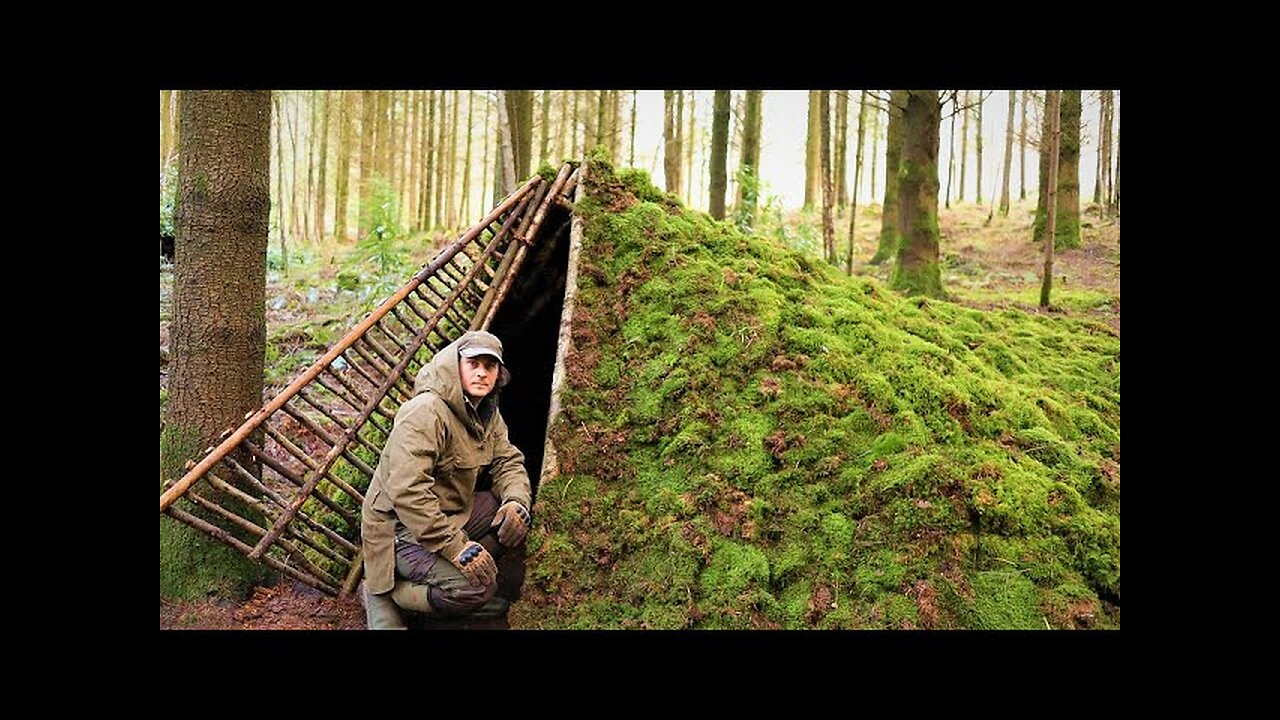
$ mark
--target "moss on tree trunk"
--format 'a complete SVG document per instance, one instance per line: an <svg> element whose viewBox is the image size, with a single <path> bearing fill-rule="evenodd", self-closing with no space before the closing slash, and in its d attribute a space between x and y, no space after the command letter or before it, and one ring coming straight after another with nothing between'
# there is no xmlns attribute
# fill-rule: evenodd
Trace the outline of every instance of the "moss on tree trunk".
<svg viewBox="0 0 1280 720"><path fill-rule="evenodd" d="M902 119L902 155L898 174L899 192L898 199L901 240L891 283L892 287L909 295L923 295L938 297L943 295L938 262L939 232L937 213L937 201L939 186L937 171L937 157L939 141L940 109L937 91L909 91Z"/></svg>
<svg viewBox="0 0 1280 720"><path fill-rule="evenodd" d="M192 92L181 94L180 203L175 218L178 237L174 277L171 380L165 429L161 436L161 481L179 479L187 459L198 459L204 447L224 429L238 425L244 413L261 405L265 336L265 261L269 204L268 177L271 93L254 91ZM228 547L164 515L161 519L160 585L162 597L193 598L213 593L236 595L262 579L265 571ZM242 507L235 511L261 525L263 521ZM215 492L202 482L197 489L213 498ZM189 513L195 507L179 499Z"/></svg>
<svg viewBox="0 0 1280 720"><path fill-rule="evenodd" d="M887 130L885 172L885 185L883 201L882 226L877 251L868 262L877 265L892 257L898 246L899 233L898 222L898 185L897 178L902 150L902 133L901 114L906 102L907 91L894 90L890 97L889 117Z"/></svg>

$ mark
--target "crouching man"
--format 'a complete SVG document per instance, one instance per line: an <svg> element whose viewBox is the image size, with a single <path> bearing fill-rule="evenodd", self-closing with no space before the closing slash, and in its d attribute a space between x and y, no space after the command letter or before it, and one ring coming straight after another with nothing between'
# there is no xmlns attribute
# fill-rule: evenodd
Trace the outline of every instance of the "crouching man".
<svg viewBox="0 0 1280 720"><path fill-rule="evenodd" d="M497 588L497 555L523 542L530 523L531 488L522 453L509 440L507 427L498 409L498 393L511 377L502 360L502 344L496 336L484 331L470 331L437 353L417 375L413 398L400 407L362 506L362 537L365 579L360 592L370 629L405 629L401 608L436 616L493 616L505 613L507 601L494 595ZM492 480L492 490L476 491L477 479L487 474Z"/></svg>

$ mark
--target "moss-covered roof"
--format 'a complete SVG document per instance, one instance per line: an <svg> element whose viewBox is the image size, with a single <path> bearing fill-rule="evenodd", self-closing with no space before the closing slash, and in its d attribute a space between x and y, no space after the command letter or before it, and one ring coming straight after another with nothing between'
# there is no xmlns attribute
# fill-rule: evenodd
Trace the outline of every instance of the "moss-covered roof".
<svg viewBox="0 0 1280 720"><path fill-rule="evenodd" d="M1009 310L985 312L942 301L900 297L875 280L853 277L682 206L652 186L643 171L614 171L594 159L579 212L587 219L562 414L552 431L562 472L540 487L523 601L512 609L513 626L589 628L1030 628L1119 627L1120 563L1120 342L1106 326Z"/></svg>

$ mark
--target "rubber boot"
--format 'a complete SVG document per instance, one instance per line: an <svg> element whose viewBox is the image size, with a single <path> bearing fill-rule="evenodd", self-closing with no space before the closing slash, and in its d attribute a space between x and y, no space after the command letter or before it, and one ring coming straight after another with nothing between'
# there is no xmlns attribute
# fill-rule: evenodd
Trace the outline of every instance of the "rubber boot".
<svg viewBox="0 0 1280 720"><path fill-rule="evenodd" d="M399 610L390 593L378 594L370 594L362 580L359 587L358 596L366 611L367 627L371 630L407 630L407 626Z"/></svg>

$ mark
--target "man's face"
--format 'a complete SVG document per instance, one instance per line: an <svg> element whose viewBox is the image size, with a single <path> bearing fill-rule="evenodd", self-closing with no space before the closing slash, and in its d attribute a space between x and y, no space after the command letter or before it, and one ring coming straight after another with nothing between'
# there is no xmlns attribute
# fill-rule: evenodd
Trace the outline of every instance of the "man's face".
<svg viewBox="0 0 1280 720"><path fill-rule="evenodd" d="M474 400L482 399L494 389L498 378L498 361L492 355L481 355L474 357L466 357L460 358L460 378L464 392Z"/></svg>

